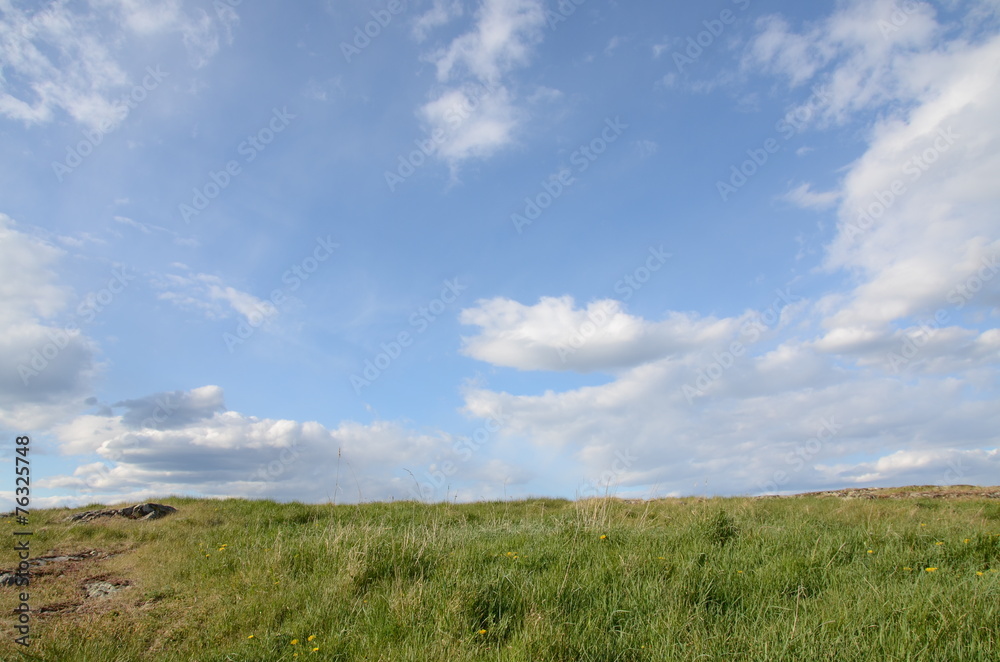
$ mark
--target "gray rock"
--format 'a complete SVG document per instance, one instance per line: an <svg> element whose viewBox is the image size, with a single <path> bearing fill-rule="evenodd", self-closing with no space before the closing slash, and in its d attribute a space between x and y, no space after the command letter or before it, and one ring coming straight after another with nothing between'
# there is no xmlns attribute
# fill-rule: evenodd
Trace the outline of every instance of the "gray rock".
<svg viewBox="0 0 1000 662"><path fill-rule="evenodd" d="M128 587L126 585L121 585L115 584L105 581L95 581L84 584L83 587L89 599L107 597Z"/></svg>

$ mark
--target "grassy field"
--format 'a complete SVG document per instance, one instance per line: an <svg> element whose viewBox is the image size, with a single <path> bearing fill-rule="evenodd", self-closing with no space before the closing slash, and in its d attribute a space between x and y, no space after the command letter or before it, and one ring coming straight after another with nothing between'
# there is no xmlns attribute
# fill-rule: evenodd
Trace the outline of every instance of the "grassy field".
<svg viewBox="0 0 1000 662"><path fill-rule="evenodd" d="M1000 651L1000 500L987 498L874 500L807 497L790 499L677 499L635 503L606 498L576 502L553 500L430 505L407 502L330 506L239 500L164 499L180 512L156 521L101 520L86 524L65 522L66 515L86 509L32 512L32 555L99 551L89 558L46 565L30 583L31 647L13 644L18 588L0 587L3 617L0 658L105 662L113 660L601 660L999 660ZM87 598L81 586L96 579L129 587L104 598ZM0 568L8 571L18 564L11 544L2 545Z"/></svg>

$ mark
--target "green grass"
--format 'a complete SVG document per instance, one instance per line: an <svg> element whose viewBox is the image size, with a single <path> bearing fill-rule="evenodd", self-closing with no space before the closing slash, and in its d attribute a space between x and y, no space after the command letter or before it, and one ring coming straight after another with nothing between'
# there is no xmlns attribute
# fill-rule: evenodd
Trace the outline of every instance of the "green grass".
<svg viewBox="0 0 1000 662"><path fill-rule="evenodd" d="M0 586L4 617L0 659L115 661L119 660L590 660L594 661L733 660L998 660L1000 649L1000 504L988 499L854 501L813 497L796 499L678 499L629 504L613 499L580 501L535 500L454 505L405 502L338 506L239 500L166 499L179 513L151 522L104 520L92 524L66 523L65 516L83 509L32 512L32 555L97 549L118 554L107 559L84 561L33 579L30 606L71 606L33 615L31 648L12 644L16 589ZM83 600L80 583L96 576L132 582L130 588L103 600ZM14 552L4 544L0 568L16 566Z"/></svg>

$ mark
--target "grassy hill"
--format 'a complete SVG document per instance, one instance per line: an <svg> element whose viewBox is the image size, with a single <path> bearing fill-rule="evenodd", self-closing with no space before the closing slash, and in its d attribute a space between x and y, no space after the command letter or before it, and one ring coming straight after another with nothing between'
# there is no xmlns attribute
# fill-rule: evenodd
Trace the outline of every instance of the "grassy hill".
<svg viewBox="0 0 1000 662"><path fill-rule="evenodd" d="M819 494L790 499L675 499L644 502L536 500L466 504L376 503L338 506L239 500L164 499L179 512L155 521L103 519L88 523L67 523L67 516L87 509L38 511L31 514L31 556L73 555L38 568L28 589L0 585L2 659L115 661L119 660L601 660L998 660L1000 651L1000 500L969 494L934 499L933 488L920 488L915 498L845 498ZM31 647L14 644L19 591L30 594ZM4 543L0 570L16 568L18 555ZM89 598L94 586L121 590ZM25 529L8 520L8 532Z"/></svg>

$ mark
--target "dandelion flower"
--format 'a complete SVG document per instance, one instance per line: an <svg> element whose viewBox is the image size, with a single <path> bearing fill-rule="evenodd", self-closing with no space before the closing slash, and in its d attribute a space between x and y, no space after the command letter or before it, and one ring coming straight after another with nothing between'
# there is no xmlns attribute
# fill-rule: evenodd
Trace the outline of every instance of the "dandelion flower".
<svg viewBox="0 0 1000 662"><path fill-rule="evenodd" d="M253 637L256 636L252 634L247 637L249 639L255 638Z"/></svg>
<svg viewBox="0 0 1000 662"><path fill-rule="evenodd" d="M298 639L294 639L289 643L292 645L296 645L300 642L299 641Z"/></svg>
<svg viewBox="0 0 1000 662"><path fill-rule="evenodd" d="M603 540L607 538L607 535L602 534L600 537L601 540Z"/></svg>
<svg viewBox="0 0 1000 662"><path fill-rule="evenodd" d="M984 574L983 572L979 571L976 572L977 576L983 576Z"/></svg>
<svg viewBox="0 0 1000 662"><path fill-rule="evenodd" d="M312 652L318 652L320 649L317 647L316 647L312 649Z"/></svg>
<svg viewBox="0 0 1000 662"><path fill-rule="evenodd" d="M912 568L910 567L903 567L903 570L908 571L912 571Z"/></svg>
<svg viewBox="0 0 1000 662"><path fill-rule="evenodd" d="M868 550L867 551L868 554L873 554L874 552L874 551L870 549Z"/></svg>
<svg viewBox="0 0 1000 662"><path fill-rule="evenodd" d="M967 538L965 540L964 538L964 543L969 543L971 539Z"/></svg>
<svg viewBox="0 0 1000 662"><path fill-rule="evenodd" d="M486 634L487 630L485 629L480 629L479 632L479 634Z"/></svg>
<svg viewBox="0 0 1000 662"><path fill-rule="evenodd" d="M943 545L944 543L945 542L939 541L934 544L936 545Z"/></svg>
<svg viewBox="0 0 1000 662"><path fill-rule="evenodd" d="M929 568L925 568L926 572L934 572L938 570L938 568L936 567L927 567Z"/></svg>
<svg viewBox="0 0 1000 662"><path fill-rule="evenodd" d="M310 635L306 640L310 642L316 639L316 635Z"/></svg>

